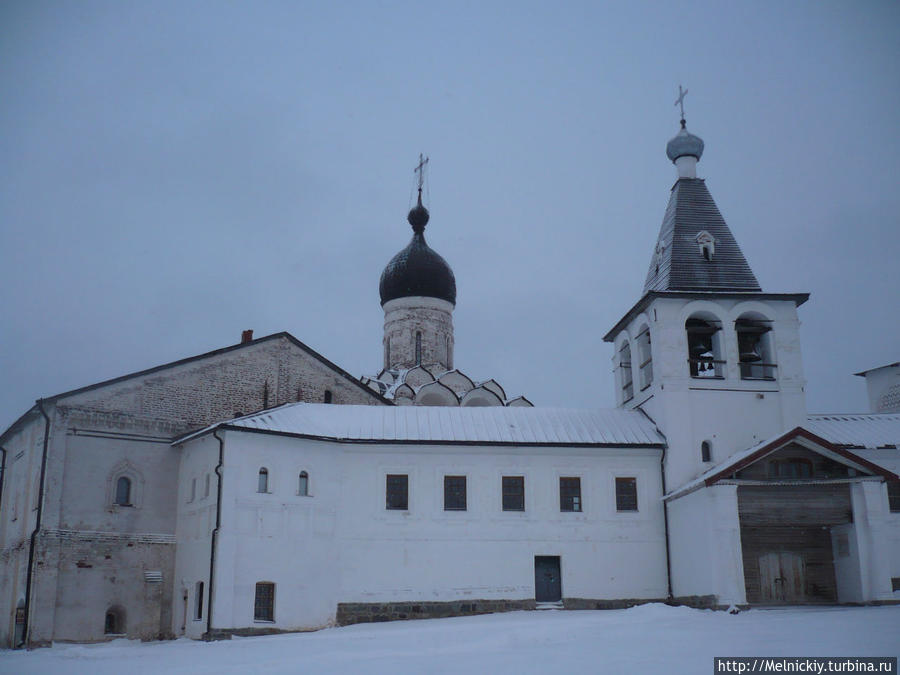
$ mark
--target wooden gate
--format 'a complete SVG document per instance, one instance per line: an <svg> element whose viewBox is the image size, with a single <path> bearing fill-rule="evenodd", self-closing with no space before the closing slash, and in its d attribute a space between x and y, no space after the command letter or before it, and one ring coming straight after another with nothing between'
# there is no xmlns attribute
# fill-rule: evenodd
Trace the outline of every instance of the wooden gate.
<svg viewBox="0 0 900 675"><path fill-rule="evenodd" d="M760 601L764 603L797 603L807 600L806 583L806 563L803 555L799 553L782 551L765 553L759 557L760 595Z"/></svg>

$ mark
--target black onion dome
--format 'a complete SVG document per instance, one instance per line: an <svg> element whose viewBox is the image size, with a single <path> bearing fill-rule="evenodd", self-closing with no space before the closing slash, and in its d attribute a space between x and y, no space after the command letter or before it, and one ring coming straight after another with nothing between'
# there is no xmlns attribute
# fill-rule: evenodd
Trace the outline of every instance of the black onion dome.
<svg viewBox="0 0 900 675"><path fill-rule="evenodd" d="M382 306L391 300L403 297L419 296L432 297L445 300L455 305L456 297L455 277L450 267L444 259L427 245L424 236L424 229L429 219L429 212L420 202L409 212L408 220L413 229L414 234L409 244L389 261L381 276L379 288Z"/></svg>

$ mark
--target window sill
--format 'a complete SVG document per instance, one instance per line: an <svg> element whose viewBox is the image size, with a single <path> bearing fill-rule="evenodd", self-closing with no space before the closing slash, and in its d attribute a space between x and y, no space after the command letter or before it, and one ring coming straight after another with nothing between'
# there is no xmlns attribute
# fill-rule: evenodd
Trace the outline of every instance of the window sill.
<svg viewBox="0 0 900 675"><path fill-rule="evenodd" d="M741 377L741 381L763 381L772 382L776 381L776 377Z"/></svg>
<svg viewBox="0 0 900 675"><path fill-rule="evenodd" d="M725 380L725 376L696 376L692 375L691 378L693 380L701 380L699 381L708 380Z"/></svg>
<svg viewBox="0 0 900 675"><path fill-rule="evenodd" d="M274 624L276 622L273 620L253 619L253 623Z"/></svg>

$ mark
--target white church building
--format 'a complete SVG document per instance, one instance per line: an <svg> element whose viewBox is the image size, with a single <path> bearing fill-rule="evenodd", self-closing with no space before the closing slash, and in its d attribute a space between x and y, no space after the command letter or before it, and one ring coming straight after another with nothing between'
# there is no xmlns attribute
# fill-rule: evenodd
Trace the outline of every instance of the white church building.
<svg viewBox="0 0 900 675"><path fill-rule="evenodd" d="M256 339L247 331L240 344L40 400L0 436L0 645L15 646L114 638L216 637L314 629L337 624L541 608L609 608L656 600L710 607L900 602L900 369L896 363L866 372L872 414L810 415L806 408L797 312L809 294L764 292L696 169L704 143L683 126L666 148L677 174L641 296L604 338L612 346L617 408L583 410L534 407L524 396L509 396L497 380L476 380L454 364L455 279L449 265L424 240L429 214L421 201L409 212L413 240L389 262L381 277L384 361L379 374L357 379L285 332Z"/></svg>

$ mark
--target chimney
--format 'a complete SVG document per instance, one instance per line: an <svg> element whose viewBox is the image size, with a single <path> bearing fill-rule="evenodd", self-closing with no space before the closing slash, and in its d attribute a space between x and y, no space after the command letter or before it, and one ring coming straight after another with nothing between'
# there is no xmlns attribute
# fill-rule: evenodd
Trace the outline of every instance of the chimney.
<svg viewBox="0 0 900 675"><path fill-rule="evenodd" d="M251 329L242 331L241 338L241 344L249 343L253 341L253 330Z"/></svg>

